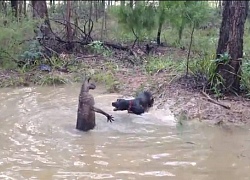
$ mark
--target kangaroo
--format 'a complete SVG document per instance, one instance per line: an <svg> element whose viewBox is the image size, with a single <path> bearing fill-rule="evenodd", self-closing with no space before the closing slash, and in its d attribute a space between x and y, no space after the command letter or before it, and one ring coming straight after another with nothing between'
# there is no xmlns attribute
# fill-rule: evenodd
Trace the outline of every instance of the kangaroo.
<svg viewBox="0 0 250 180"><path fill-rule="evenodd" d="M95 103L94 98L90 93L89 95L89 90L92 89L92 90L96 88L96 84L92 83L89 82L91 78L87 78L82 85L79 97L79 102L78 107L77 118L76 129L83 131L88 131L94 129L95 125L96 125L95 120L95 112L102 114L107 117L107 122L111 122L114 121L113 116L105 112L98 108L94 107Z"/></svg>

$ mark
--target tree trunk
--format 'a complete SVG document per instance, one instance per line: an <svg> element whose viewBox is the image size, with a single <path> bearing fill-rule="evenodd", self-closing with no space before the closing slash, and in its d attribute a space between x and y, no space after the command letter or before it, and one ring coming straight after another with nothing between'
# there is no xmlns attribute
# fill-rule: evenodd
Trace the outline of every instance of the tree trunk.
<svg viewBox="0 0 250 180"><path fill-rule="evenodd" d="M177 44L181 44L180 43L182 39L182 36L184 28L184 24L183 19L181 25L178 29L178 39Z"/></svg>
<svg viewBox="0 0 250 180"><path fill-rule="evenodd" d="M27 11L26 13L27 9L26 0L24 0L23 7L24 8L23 11L25 18L27 14Z"/></svg>
<svg viewBox="0 0 250 180"><path fill-rule="evenodd" d="M228 51L230 56L229 62L223 62L218 65L218 72L224 80L224 87L221 89L223 93L232 92L240 92L241 68L243 53L243 45L244 25L246 20L248 9L248 1L235 1L227 2L226 0L225 5L223 12L223 16L221 31L223 27L223 23L228 23L223 21L228 21L228 17L229 19L229 35L224 35L222 31L220 36L224 36L225 39L224 44L218 44L218 48L217 51L221 53ZM229 16L226 16L229 11ZM226 34L228 31L223 32Z"/></svg>
<svg viewBox="0 0 250 180"><path fill-rule="evenodd" d="M7 3L4 1L2 1L3 4L3 8L5 16L7 16Z"/></svg>
<svg viewBox="0 0 250 180"><path fill-rule="evenodd" d="M105 2L106 1L102 0L102 12L103 18L102 19L101 34L101 39L103 42L104 31L106 18L105 7Z"/></svg>
<svg viewBox="0 0 250 180"><path fill-rule="evenodd" d="M66 48L68 49L66 50L71 50L73 47L72 40L73 42L73 29L72 29L70 21L71 21L71 1L66 1L67 3L67 8L66 23L66 34L68 35L66 35L68 43Z"/></svg>
<svg viewBox="0 0 250 180"><path fill-rule="evenodd" d="M227 51L227 44L229 37L229 12L230 4L233 2L231 1L225 1L225 5L224 7L222 17L223 15L222 23L221 23L219 39L217 48L216 53L218 59L219 57L219 55L222 54Z"/></svg>
<svg viewBox="0 0 250 180"><path fill-rule="evenodd" d="M45 36L50 36L51 32L51 28L49 20L48 15L47 5L45 0L34 0L32 1L31 1L33 9L33 18L38 18L45 19L44 24L40 29L44 37Z"/></svg>
<svg viewBox="0 0 250 180"><path fill-rule="evenodd" d="M18 15L20 19L22 15L22 11L23 1L19 1L18 9L19 9L18 13L20 15Z"/></svg>
<svg viewBox="0 0 250 180"><path fill-rule="evenodd" d="M133 0L130 0L130 6L133 10Z"/></svg>
<svg viewBox="0 0 250 180"><path fill-rule="evenodd" d="M219 5L219 14L222 15L222 8L223 10L222 0L219 0L218 7Z"/></svg>
<svg viewBox="0 0 250 180"><path fill-rule="evenodd" d="M17 17L18 9L18 1L16 0L11 0L11 5L12 11L15 17Z"/></svg>
<svg viewBox="0 0 250 180"><path fill-rule="evenodd" d="M189 70L189 61L191 50L192 45L193 41L193 36L195 29L195 24L193 24L193 27L191 33L190 42L189 46L187 59L186 68L186 76L188 76Z"/></svg>
<svg viewBox="0 0 250 180"><path fill-rule="evenodd" d="M96 1L94 1L95 11L95 21L98 22L98 2Z"/></svg>
<svg viewBox="0 0 250 180"><path fill-rule="evenodd" d="M33 12L33 18L48 18L48 14L46 1L45 0L39 1L37 0L33 1L35 0L31 1L32 2Z"/></svg>
<svg viewBox="0 0 250 180"><path fill-rule="evenodd" d="M50 0L50 8L52 11L53 14L55 11L55 0Z"/></svg>
<svg viewBox="0 0 250 180"><path fill-rule="evenodd" d="M125 5L125 0L121 0L120 3L123 8Z"/></svg>
<svg viewBox="0 0 250 180"><path fill-rule="evenodd" d="M0 9L2 13L5 13L5 2L3 1L1 2L0 3Z"/></svg>
<svg viewBox="0 0 250 180"><path fill-rule="evenodd" d="M162 27L163 23L161 22L160 22L158 27L157 36L157 45L161 45L161 35Z"/></svg>
<svg viewBox="0 0 250 180"><path fill-rule="evenodd" d="M78 21L79 18L78 15L76 7L74 10L74 15L73 19L74 17L74 22L76 26L74 30L73 31L73 37L77 37L78 35L77 31L78 33L77 28L78 26L79 28Z"/></svg>
<svg viewBox="0 0 250 180"><path fill-rule="evenodd" d="M93 9L93 4L92 0L90 0L89 4L90 2L89 16L89 20L88 29L90 33L91 30L91 24Z"/></svg>

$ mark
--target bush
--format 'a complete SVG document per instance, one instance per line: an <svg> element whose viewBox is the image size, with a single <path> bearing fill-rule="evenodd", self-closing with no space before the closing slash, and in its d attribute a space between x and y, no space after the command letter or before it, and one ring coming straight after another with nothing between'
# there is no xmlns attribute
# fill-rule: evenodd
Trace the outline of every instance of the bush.
<svg viewBox="0 0 250 180"><path fill-rule="evenodd" d="M12 21L12 17L7 17L5 18L0 19L0 24L4 24L4 20L6 22L7 20L6 26L0 26L0 66L4 68L11 69L15 69L17 65L18 59L22 56L20 55L27 56L27 51L31 48L30 47L29 45L32 40L35 36L34 30L35 26L38 22L32 19L24 18L19 21ZM26 52L24 55L25 50Z"/></svg>
<svg viewBox="0 0 250 180"><path fill-rule="evenodd" d="M250 94L250 61L249 59L245 59L243 60L242 69L241 82L241 86L242 90L244 90L248 92L248 95L250 95L249 92Z"/></svg>
<svg viewBox="0 0 250 180"><path fill-rule="evenodd" d="M184 70L185 68L185 62L181 60L173 60L170 56L169 58L163 57L149 57L145 64L145 69L147 73L153 74L160 71L164 70L180 72Z"/></svg>

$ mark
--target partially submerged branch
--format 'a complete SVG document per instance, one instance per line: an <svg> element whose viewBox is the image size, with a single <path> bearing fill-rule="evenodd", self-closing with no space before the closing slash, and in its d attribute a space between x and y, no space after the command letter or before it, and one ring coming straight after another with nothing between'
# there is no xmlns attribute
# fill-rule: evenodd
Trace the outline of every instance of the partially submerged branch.
<svg viewBox="0 0 250 180"><path fill-rule="evenodd" d="M211 98L208 94L203 91L200 92L207 98L207 100L213 103L221 106L227 109L231 109L231 107L227 105L221 103Z"/></svg>

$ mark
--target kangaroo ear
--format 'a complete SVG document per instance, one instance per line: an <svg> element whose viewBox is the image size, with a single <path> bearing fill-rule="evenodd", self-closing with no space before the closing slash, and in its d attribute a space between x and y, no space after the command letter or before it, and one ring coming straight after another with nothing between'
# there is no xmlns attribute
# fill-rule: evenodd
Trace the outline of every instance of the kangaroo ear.
<svg viewBox="0 0 250 180"><path fill-rule="evenodd" d="M88 82L88 84L91 79L91 77L90 76L87 80Z"/></svg>

